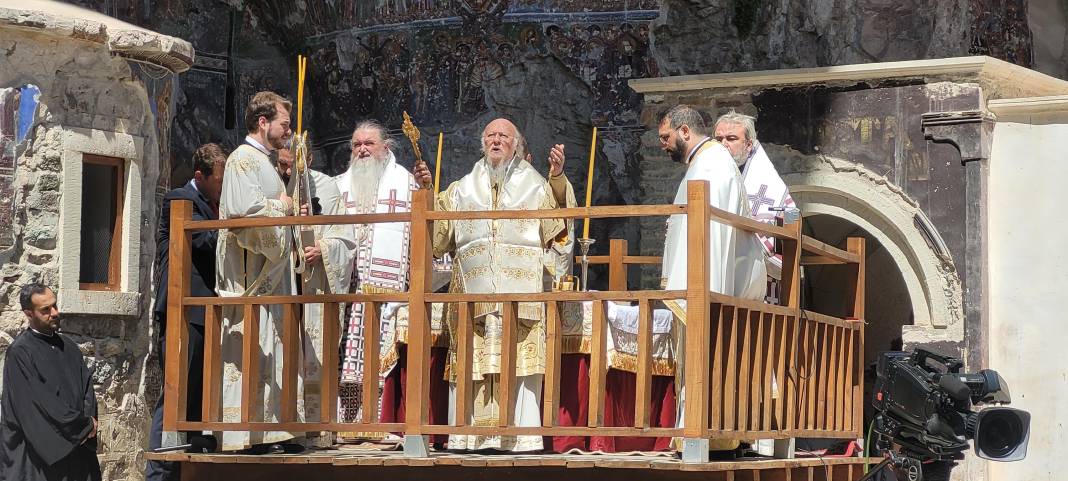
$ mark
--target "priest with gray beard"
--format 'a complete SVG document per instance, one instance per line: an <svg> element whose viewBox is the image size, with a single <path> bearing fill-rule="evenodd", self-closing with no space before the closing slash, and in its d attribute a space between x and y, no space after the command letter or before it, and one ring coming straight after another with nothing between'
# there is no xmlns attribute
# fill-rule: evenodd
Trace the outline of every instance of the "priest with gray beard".
<svg viewBox="0 0 1068 481"><path fill-rule="evenodd" d="M377 406L360 406L363 389L379 389L381 375L382 391L380 421L384 423L404 422L404 381L406 374L407 322L399 315L382 317L380 373L363 373L363 305L355 302L349 309L343 342L341 380L339 405L341 422L357 422L363 408L376 410ZM380 123L370 120L357 124L352 136L349 169L335 178L347 214L397 213L410 211L412 191L419 188L410 172L398 163L393 151L394 142ZM353 280L356 292L371 294L406 292L408 288L410 222L396 222L356 225L357 252L354 264ZM430 423L445 424L449 391L443 377L448 344L439 329L434 334L435 347L431 351ZM340 433L345 438L381 438L381 433ZM384 306L383 312L395 312L399 306Z"/></svg>
<svg viewBox="0 0 1068 481"><path fill-rule="evenodd" d="M456 274L452 291L471 293L530 293L543 291L544 258L546 251L556 239L567 232L563 219L526 220L520 219L497 220L459 220L435 222L433 247L435 257L454 252ZM550 173L548 181L518 151L522 138L515 125L506 119L495 119L482 132L482 158L474 163L472 171L438 195L436 210L445 211L533 210L573 207L574 197L571 185L564 174L564 145L553 146L549 155ZM469 375L474 385L474 402L471 418L463 421L472 426L496 426L498 422L498 387L501 381L501 351L514 347L501 345L502 308L499 303L476 303L472 314L475 321L472 371L462 372L454 366L451 376ZM545 338L544 305L540 303L519 303L517 311L516 388L513 404L515 424L521 427L541 426L541 394L545 363ZM543 449L542 436L504 436L456 435L449 437L448 449L471 450L537 451ZM430 182L430 174L425 164L416 167L416 178L424 186Z"/></svg>

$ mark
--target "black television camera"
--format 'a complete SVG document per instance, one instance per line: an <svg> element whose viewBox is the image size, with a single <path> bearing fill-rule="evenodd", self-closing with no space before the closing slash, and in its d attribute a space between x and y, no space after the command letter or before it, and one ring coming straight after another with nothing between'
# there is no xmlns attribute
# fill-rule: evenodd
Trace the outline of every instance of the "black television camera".
<svg viewBox="0 0 1068 481"><path fill-rule="evenodd" d="M878 360L872 403L877 412L873 426L876 448L889 452L889 458L879 466L891 464L903 471L910 481L917 481L923 477L923 463L938 462L950 469L953 461L960 459L969 446L967 441L973 438L977 456L997 461L1013 461L1025 458L1029 434L1030 414L1022 410L999 406L973 411L973 404L991 403L1006 404L1011 401L1007 384L995 370L982 370L977 373L959 373L964 364L961 360L936 354L921 348L912 352L884 352Z"/></svg>

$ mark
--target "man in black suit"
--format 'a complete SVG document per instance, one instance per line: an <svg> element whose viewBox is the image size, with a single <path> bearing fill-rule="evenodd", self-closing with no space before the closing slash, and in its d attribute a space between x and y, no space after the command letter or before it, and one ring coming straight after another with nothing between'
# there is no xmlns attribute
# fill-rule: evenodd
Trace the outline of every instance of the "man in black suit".
<svg viewBox="0 0 1068 481"><path fill-rule="evenodd" d="M183 186L170 191L164 196L157 235L156 290L153 316L157 324L159 361L162 372L165 365L166 326L171 202L175 200L187 200L193 203L192 220L216 220L225 162L228 156L217 144L209 143L198 148L193 155L194 178ZM187 415L189 420L200 420L203 373L204 306L190 307L187 312L187 324L189 343L187 398ZM215 277L217 231L199 231L192 234L190 285L192 296L215 296ZM145 478L150 481L177 480L179 476L177 463L149 461ZM162 391L154 412L150 438L150 450L161 447L163 395ZM195 448L204 448L206 439L198 433L190 438Z"/></svg>

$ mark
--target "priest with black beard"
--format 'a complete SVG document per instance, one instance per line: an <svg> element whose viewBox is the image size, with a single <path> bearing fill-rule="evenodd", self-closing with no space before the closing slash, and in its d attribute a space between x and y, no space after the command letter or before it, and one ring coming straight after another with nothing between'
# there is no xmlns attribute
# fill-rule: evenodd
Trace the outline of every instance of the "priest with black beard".
<svg viewBox="0 0 1068 481"><path fill-rule="evenodd" d="M20 303L28 322L28 328L20 334L8 348L4 366L2 395L0 399L0 481L68 481L101 480L101 473L96 454L97 438L97 407L91 375L76 344L58 332L60 321L54 292L43 284L31 283L21 288Z"/></svg>

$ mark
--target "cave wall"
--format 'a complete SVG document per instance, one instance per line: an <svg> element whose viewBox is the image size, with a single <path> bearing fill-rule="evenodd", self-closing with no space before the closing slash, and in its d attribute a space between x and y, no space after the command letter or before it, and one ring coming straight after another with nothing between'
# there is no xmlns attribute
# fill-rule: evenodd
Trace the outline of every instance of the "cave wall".
<svg viewBox="0 0 1068 481"><path fill-rule="evenodd" d="M1054 53L1064 41L1063 18L1047 14L1054 0L977 0L417 0L323 0L296 2L220 0L73 0L79 4L152 29L189 40L197 50L196 66L181 77L174 95L175 122L171 128L170 176L162 176L160 191L189 179L191 152L209 140L234 148L244 136L241 118L245 102L256 90L270 88L294 98L296 54L310 57L305 119L317 152L314 167L336 175L348 163L348 139L353 125L364 118L377 118L399 135L401 111L408 111L423 131L421 150L429 157L436 155L436 133L445 132L442 175L444 185L462 176L478 157L478 135L485 122L500 115L514 119L529 140L537 169L547 170L546 154L552 143L566 144L569 160L566 170L582 200L591 127L600 127L594 205L634 203L643 197L642 134L650 122L640 118L642 98L626 85L629 79L681 74L728 72L982 54L1033 67L1036 50L1047 69L1059 69ZM637 245L641 229L629 221L594 222L595 237L625 237ZM400 142L400 163L412 165L410 144ZM1031 24L1044 36L1032 41ZM607 243L599 243L592 250L607 249Z"/></svg>

